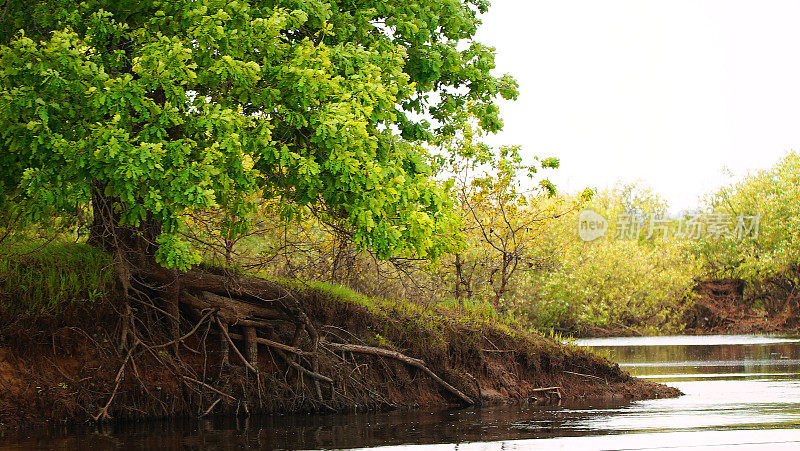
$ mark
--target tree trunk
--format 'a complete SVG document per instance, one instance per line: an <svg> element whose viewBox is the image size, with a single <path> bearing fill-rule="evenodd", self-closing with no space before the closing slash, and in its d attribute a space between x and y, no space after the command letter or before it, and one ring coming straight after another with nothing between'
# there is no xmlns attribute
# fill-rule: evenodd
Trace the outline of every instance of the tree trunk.
<svg viewBox="0 0 800 451"><path fill-rule="evenodd" d="M455 296L457 300L461 300L462 294L461 290L462 278L462 263L460 258L460 254L456 253L455 256L455 268L456 272L455 291Z"/></svg>
<svg viewBox="0 0 800 451"><path fill-rule="evenodd" d="M168 308L170 325L170 334L172 339L176 340L173 345L173 352L176 357L179 355L179 351L180 343L177 341L181 335L180 332L180 295L181 291L180 282L176 274L175 281L166 287L165 295Z"/></svg>
<svg viewBox="0 0 800 451"><path fill-rule="evenodd" d="M105 194L105 186L99 183L94 183L92 190L92 201L93 219L89 229L88 243L104 250L115 257L116 263L136 267L143 267L155 263L155 255L157 248L156 239L161 232L161 224L153 218L152 214L148 212L145 218L141 220L139 226L129 226L121 224L120 206L121 202L118 198Z"/></svg>

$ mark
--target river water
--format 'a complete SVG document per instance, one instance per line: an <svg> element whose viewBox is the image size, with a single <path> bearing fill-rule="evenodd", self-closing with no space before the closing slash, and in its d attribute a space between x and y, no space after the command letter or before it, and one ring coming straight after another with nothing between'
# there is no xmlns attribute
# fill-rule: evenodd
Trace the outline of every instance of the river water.
<svg viewBox="0 0 800 451"><path fill-rule="evenodd" d="M133 426L110 426L65 432L54 430L32 435L15 443L2 445L0 449L288 449L364 448L412 451L422 450L595 449L622 449L641 450L800 449L800 338L773 336L677 336L578 340L577 344L590 347L615 361L632 374L678 387L685 395L675 399L566 405L558 407L503 407L441 411L395 412L368 414L269 417L155 423Z"/></svg>

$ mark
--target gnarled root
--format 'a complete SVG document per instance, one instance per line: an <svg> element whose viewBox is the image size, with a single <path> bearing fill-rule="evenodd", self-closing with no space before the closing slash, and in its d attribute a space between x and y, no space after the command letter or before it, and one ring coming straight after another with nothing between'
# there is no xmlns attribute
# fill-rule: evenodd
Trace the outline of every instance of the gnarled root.
<svg viewBox="0 0 800 451"><path fill-rule="evenodd" d="M429 376L447 391L454 395L466 404L471 405L476 404L473 400L457 389L442 379L426 366L424 361L414 358L406 356L398 352L381 348L359 345L334 343L330 342L323 342L323 345L333 350L338 351L367 354L395 359L414 367L418 368Z"/></svg>
<svg viewBox="0 0 800 451"><path fill-rule="evenodd" d="M184 394L199 403L196 408L199 415L207 415L219 405L251 411L253 395L257 395L258 405L264 408L263 395L274 396L279 391L284 400L304 409L334 410L331 404L341 406L365 405L363 401L353 401L351 395L374 400L375 406L395 406L392 402L370 388L364 364L341 358L340 353L373 355L398 361L422 371L447 392L464 404L473 405L475 401L437 375L423 361L388 349L328 341L320 337L314 324L291 293L271 282L249 277L236 278L197 271L179 274L159 268L131 272L127 299L141 307L126 312L123 339L131 343L114 382L114 387L105 404L93 418L98 421L110 418L110 407L125 379L125 368L144 353L184 383ZM181 346L192 351L195 356L179 358L177 351ZM209 366L219 365L220 374L206 373ZM209 336L216 340L209 353L206 341ZM137 379L149 395L148 389L137 372ZM281 378L281 365L286 369ZM304 386L304 378L312 383ZM235 369L245 367L249 372ZM327 401L323 392L330 394Z"/></svg>

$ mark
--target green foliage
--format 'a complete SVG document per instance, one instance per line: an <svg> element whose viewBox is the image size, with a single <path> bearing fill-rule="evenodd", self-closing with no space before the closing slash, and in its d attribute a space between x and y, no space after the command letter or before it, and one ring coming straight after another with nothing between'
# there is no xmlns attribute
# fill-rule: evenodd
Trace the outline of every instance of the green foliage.
<svg viewBox="0 0 800 451"><path fill-rule="evenodd" d="M257 199L279 199L289 217L301 206L308 206L322 218L350 231L356 245L373 248L379 256L406 254L436 257L452 245L456 225L446 187L432 179L432 168L424 162L422 144L454 132L452 118L472 114L482 129L496 132L501 126L494 99L516 97L516 83L509 76L495 77L493 50L472 40L488 2L481 0L386 0L365 3L330 0L267 0L83 1L52 0L37 2L9 1L0 20L0 172L3 194L22 199L28 219L36 221L52 212L72 212L88 203L93 194L115 199L122 223L135 226L151 217L162 226L158 262L184 270L200 259L180 233L187 214L212 208L228 219L226 233L245 234Z"/></svg>
<svg viewBox="0 0 800 451"><path fill-rule="evenodd" d="M685 251L684 243L673 238L647 239L644 235L638 240L615 239L616 216L620 214L662 214L666 209L666 204L648 189L637 185L620 185L612 191L598 192L582 208L589 208L609 219L610 225L605 238L586 243L577 237L578 211L574 211L548 222L540 231L538 252L541 256L543 270L531 271L529 284L521 289L519 295L529 299L519 304L535 326L544 329L553 328L570 331L578 331L588 326L616 329L632 328L639 332L653 334L677 332L682 328L682 313L691 303L691 291L695 279L702 271L700 262ZM563 203L563 199L552 199L544 202Z"/></svg>
<svg viewBox="0 0 800 451"><path fill-rule="evenodd" d="M10 246L6 244L0 251L0 290L4 299L4 307L13 313L26 313L33 314L59 311L73 302L93 302L103 297L108 296L113 286L114 270L109 257L101 251L90 246L71 243L52 243L41 246L31 242L26 247ZM4 252L10 248L14 249L12 253Z"/></svg>
<svg viewBox="0 0 800 451"><path fill-rule="evenodd" d="M560 162L554 158L538 159L532 164L523 160L519 146L502 146L496 149L482 142L483 132L475 126L476 118L466 115L454 120L457 133L442 139L431 159L436 168L452 177L454 199L462 221L461 232L465 239L465 245L455 249L455 255L447 259L439 269L439 276L445 285L455 287L452 293L457 298L467 297L491 298L494 305L503 309L508 294L518 280L521 269L533 266L531 248L536 239L537 223L547 217L533 205L540 196L552 196L555 192L555 186L546 178L539 180L538 184L531 183L541 169L556 169Z"/></svg>
<svg viewBox="0 0 800 451"><path fill-rule="evenodd" d="M655 246L644 245L631 241L603 242L581 246L577 243L564 253L557 270L541 276L532 276L536 301L530 307L529 313L535 323L543 328L586 325L615 328L620 326L633 327L642 332L655 333L679 332L682 312L693 285L693 279L699 268L692 260L681 255L681 248L677 243L661 242Z"/></svg>
<svg viewBox="0 0 800 451"><path fill-rule="evenodd" d="M752 233L741 237L731 233L713 241L699 241L689 249L702 258L712 276L723 277L736 277L751 281L760 280L786 272L800 262L800 169L800 156L795 152L790 152L772 168L760 171L722 189L707 199L707 211L726 215L735 223L738 215L760 215L758 234L755 238Z"/></svg>

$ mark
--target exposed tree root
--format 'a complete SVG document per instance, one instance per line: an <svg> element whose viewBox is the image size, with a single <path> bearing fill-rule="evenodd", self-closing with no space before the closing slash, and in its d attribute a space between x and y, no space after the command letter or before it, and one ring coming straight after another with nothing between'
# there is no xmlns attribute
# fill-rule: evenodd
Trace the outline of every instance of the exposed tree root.
<svg viewBox="0 0 800 451"><path fill-rule="evenodd" d="M236 401L238 399L233 396L223 392L210 385L192 378L184 375L181 379L195 383L204 387L226 398Z"/></svg>
<svg viewBox="0 0 800 451"><path fill-rule="evenodd" d="M154 262L158 224L147 217L135 228L118 227L119 219L99 185L92 194L98 213L91 229L94 240L114 257L117 280L114 308L121 321L114 333L120 340L118 352L104 355L117 371L114 382L104 379L106 393L93 393L86 408L97 422L110 418L115 398L120 404L121 413L144 412L140 407L151 397L164 413L193 411L202 416L215 411L237 412L275 408L285 411L335 410L354 406L375 408L405 405L408 393L418 393L420 404L453 401L468 405L480 404L485 391L488 399L516 396L522 398L538 391L526 391L515 386L515 382L525 382L527 387L560 385L560 379L541 379L538 374L555 372L548 351L539 352L528 338L512 338L500 333L491 338L479 332L478 346L464 345L459 329L448 324L440 331L419 331L438 342L436 350L405 339L416 332L413 320L405 324L409 329L399 328L397 319L353 311L341 305L319 305L315 297L303 294L303 304L289 290L276 283L257 278L199 270L182 273L163 268ZM363 340L376 335L370 326L392 328L391 342L412 350L427 361L386 348L367 346ZM463 370L457 375L447 373L449 383L432 369L447 371L455 367ZM582 373L564 371L568 374L591 376L592 368L573 367ZM612 376L622 381L625 377L617 368ZM574 369L557 362L555 370ZM97 398L105 400L102 408L97 407ZM467 368L479 378L462 371ZM520 376L520 367L529 373ZM464 392L474 392L475 399ZM136 366L148 368L140 372Z"/></svg>
<svg viewBox="0 0 800 451"><path fill-rule="evenodd" d="M176 338L163 283L139 273L131 278L127 311L124 298L112 298L92 306L81 306L78 316L61 319L48 328L37 322L4 328L4 343L0 344L0 383L7 391L0 399L0 422L69 419L75 421L138 418L186 415L363 410L487 403L555 403L559 398L556 386L565 399L600 396L661 397L676 395L655 384L633 380L617 367L582 350L563 347L544 338L509 332L486 323L466 322L457 317L417 317L404 310L405 305L365 305L324 290L298 289L295 293L313 323L309 325L285 294L273 289L276 298L261 300L237 287L238 279L223 277L238 295L205 295L207 286L194 286L181 280ZM271 284L265 281L261 289L253 282L247 289L261 290L257 296L263 298ZM123 351L116 346L125 327ZM209 276L191 273L193 279L207 281ZM392 343L384 348L373 343Z"/></svg>
<svg viewBox="0 0 800 451"><path fill-rule="evenodd" d="M255 373L258 373L258 369L255 368L241 353L235 345L232 340L227 330L227 327L222 327L222 321L217 317L217 321L220 326L221 333L222 333L228 342L230 348L234 350L235 354L239 357L242 363L249 369Z"/></svg>
<svg viewBox="0 0 800 451"><path fill-rule="evenodd" d="M544 399L536 399L540 402L553 403L554 399L560 405L561 401L563 400L562 387L556 386L548 387L538 388L530 390L530 393L535 396L537 394L543 394L547 397Z"/></svg>
<svg viewBox="0 0 800 451"><path fill-rule="evenodd" d="M333 380L330 378L311 370L307 369L289 357L279 350L276 350L276 352L287 364L301 373L310 377L316 380L332 384Z"/></svg>
<svg viewBox="0 0 800 451"><path fill-rule="evenodd" d="M469 405L474 405L475 403L472 399L442 379L427 367L423 361L418 359L409 357L397 352L381 348L358 345L333 343L324 341L323 345L337 351L368 354L395 359L417 368L424 372L445 389Z"/></svg>
<svg viewBox="0 0 800 451"><path fill-rule="evenodd" d="M324 393L339 404L348 399L347 386L356 386L380 405L389 406L395 405L359 382L356 373L363 364L341 360L337 352L364 354L393 359L420 370L446 391L464 404L472 405L477 402L440 377L421 360L389 349L321 340L316 328L297 300L286 289L261 279L194 272L178 274L159 268L144 270L129 270L130 279L123 282L127 310L122 316L122 346L127 352L115 380L114 388L106 403L93 418L97 421L109 420L112 403L125 378L125 366L135 365L136 357L147 353L170 373L182 380L194 395L203 398L204 391L214 393L214 397L200 404L198 415L207 415L225 400L224 405L242 407L249 412L255 390L259 404L263 406L264 377L273 391L277 385L290 393L297 403L310 404L329 411L335 410L324 397ZM242 384L241 390L232 390L230 374L236 374L235 365L241 365L254 375L249 389ZM282 382L275 370L279 362L296 372L297 377L284 376ZM188 349L195 357L190 365L180 354L182 349ZM219 368L219 375L210 379L206 372L208 366ZM259 351L270 357L277 355L279 360L259 358ZM230 351L237 357L235 363L227 360ZM197 373L197 358L201 359L202 374ZM303 381L305 376L311 383L310 394ZM216 337L216 346L207 342L208 337ZM145 385L137 371L135 380ZM321 372L321 357L326 362ZM259 367L271 368L267 373ZM139 307L131 310L131 303Z"/></svg>
<svg viewBox="0 0 800 451"><path fill-rule="evenodd" d="M114 388L106 404L101 408L97 414L93 416L94 421L103 421L111 418L108 411L117 393L124 374L124 370L128 363L136 347L139 343L137 342L131 347L126 356L116 375Z"/></svg>
<svg viewBox="0 0 800 451"><path fill-rule="evenodd" d="M257 337L256 342L263 345L283 351L289 352L295 354L299 356L308 356L314 353L307 351L271 340L265 338ZM230 338L237 340L244 340L244 336L234 333L230 333Z"/></svg>

